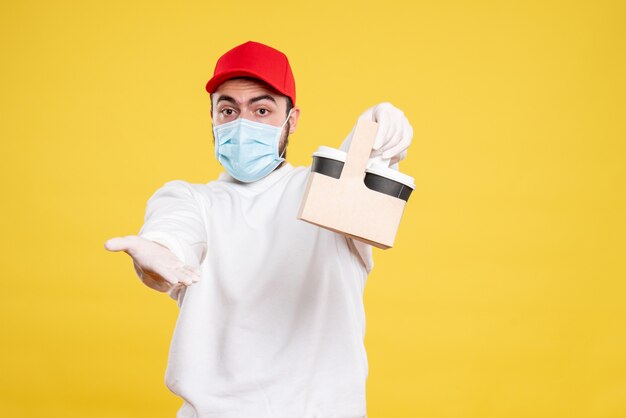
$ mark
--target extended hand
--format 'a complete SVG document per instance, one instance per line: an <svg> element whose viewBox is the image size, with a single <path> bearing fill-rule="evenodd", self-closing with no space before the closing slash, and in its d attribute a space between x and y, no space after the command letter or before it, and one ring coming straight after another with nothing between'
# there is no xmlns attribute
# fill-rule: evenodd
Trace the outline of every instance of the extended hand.
<svg viewBox="0 0 626 418"><path fill-rule="evenodd" d="M375 141L373 147L372 157L382 154L383 159L390 160L390 164L395 164L406 157L406 151L411 143L413 135L413 129L402 111L391 104L385 102L368 109L358 118L364 118L378 123L378 129ZM352 139L354 128L342 145L342 149L346 152Z"/></svg>
<svg viewBox="0 0 626 418"><path fill-rule="evenodd" d="M127 236L109 239L105 244L106 249L113 252L122 251L126 252L133 260L136 271L139 276L146 285L156 290L163 292L167 291L174 286L183 284L187 286L199 281L199 276L197 271L193 267L186 265L172 252L168 248L156 243L137 236Z"/></svg>

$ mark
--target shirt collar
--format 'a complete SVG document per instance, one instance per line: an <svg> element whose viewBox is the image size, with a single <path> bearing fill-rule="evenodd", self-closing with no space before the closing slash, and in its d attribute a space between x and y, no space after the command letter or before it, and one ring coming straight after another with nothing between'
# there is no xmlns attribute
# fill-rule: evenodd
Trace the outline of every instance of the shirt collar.
<svg viewBox="0 0 626 418"><path fill-rule="evenodd" d="M247 190L254 191L258 191L266 189L270 187L294 169L294 168L289 162L285 162L281 167L273 171L265 177L255 182L247 183L241 182L232 177L226 170L218 175L218 181L227 182Z"/></svg>

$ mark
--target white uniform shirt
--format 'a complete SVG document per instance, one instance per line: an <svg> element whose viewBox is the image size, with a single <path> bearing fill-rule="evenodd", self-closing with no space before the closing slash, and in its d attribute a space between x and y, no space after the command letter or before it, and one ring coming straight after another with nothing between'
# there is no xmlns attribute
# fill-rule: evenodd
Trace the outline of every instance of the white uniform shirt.
<svg viewBox="0 0 626 418"><path fill-rule="evenodd" d="M218 180L202 185L173 180L160 189L149 200L141 236L165 245L187 264L199 266L201 281L187 288L176 287L170 294L179 301L180 311L170 349L166 379L167 387L185 400L177 418L365 418L365 384L367 373L367 360L363 342L365 329L363 291L367 275L372 266L371 249L335 233L296 219L310 169L287 164L258 182L244 185L223 172Z"/></svg>

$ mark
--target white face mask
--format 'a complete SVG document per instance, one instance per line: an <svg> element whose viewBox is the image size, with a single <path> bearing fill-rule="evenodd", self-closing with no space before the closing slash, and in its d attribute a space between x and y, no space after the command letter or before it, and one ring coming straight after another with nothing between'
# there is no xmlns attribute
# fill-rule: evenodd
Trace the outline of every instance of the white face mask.
<svg viewBox="0 0 626 418"><path fill-rule="evenodd" d="M286 120L279 128L268 124L255 122L241 118L218 126L214 126L213 130L215 138L215 153L218 160L231 176L240 181L247 183L257 181L271 173L279 164L285 160L278 152L281 133L291 114L291 109Z"/></svg>

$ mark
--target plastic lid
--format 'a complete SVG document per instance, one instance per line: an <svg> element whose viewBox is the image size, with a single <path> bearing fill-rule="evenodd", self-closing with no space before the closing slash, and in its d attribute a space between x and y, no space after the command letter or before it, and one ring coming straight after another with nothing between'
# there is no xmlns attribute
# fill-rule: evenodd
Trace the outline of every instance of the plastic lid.
<svg viewBox="0 0 626 418"><path fill-rule="evenodd" d="M392 180L403 184L409 187L414 190L415 188L414 179L411 177L396 170L387 167L381 166L373 165L366 169L366 173L369 173L378 175Z"/></svg>
<svg viewBox="0 0 626 418"><path fill-rule="evenodd" d="M343 162L345 163L346 159L347 153L340 150L325 146L320 146L317 151L313 153L313 157L318 157L327 158Z"/></svg>

